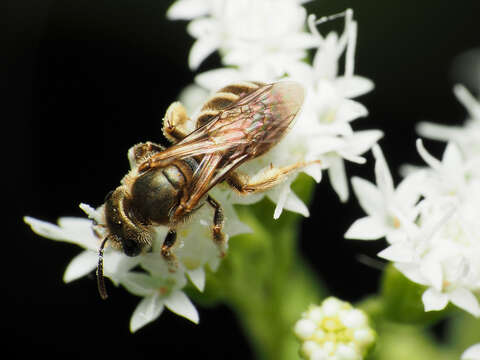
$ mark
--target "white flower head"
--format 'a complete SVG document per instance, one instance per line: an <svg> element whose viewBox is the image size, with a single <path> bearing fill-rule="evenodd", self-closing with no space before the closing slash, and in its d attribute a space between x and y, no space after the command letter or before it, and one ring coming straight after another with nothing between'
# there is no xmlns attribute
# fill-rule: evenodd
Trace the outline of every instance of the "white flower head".
<svg viewBox="0 0 480 360"><path fill-rule="evenodd" d="M354 179L353 186L360 203L368 216L356 221L346 233L347 238L370 240L385 237L390 245L377 255L393 262L396 268L412 281L427 287L422 298L426 311L441 310L450 302L476 316L480 316L480 305L475 295L480 288L480 267L477 260L480 255L480 230L477 219L480 214L480 189L478 181L468 170L467 162L454 144L448 144L441 161L432 156L418 140L417 145L418 152L429 167L417 169L409 173L399 186L395 189L388 167L378 147L373 148L376 161L375 171L377 187L362 179Z"/></svg>
<svg viewBox="0 0 480 360"><path fill-rule="evenodd" d="M294 327L295 334L301 343L300 353L304 359L327 360L341 359L350 360L359 360L363 359L368 351L374 343L376 338L375 331L370 327L367 315L362 311L353 307L348 303L333 297L329 297L319 306L312 305L302 316L297 322Z"/></svg>
<svg viewBox="0 0 480 360"><path fill-rule="evenodd" d="M229 37L223 37L226 51L220 51L223 62L234 66L207 71L196 76L196 83L211 92L229 84L249 80L268 82L278 81L285 76L300 83L304 86L306 94L301 113L297 117L294 125L282 141L261 158L252 160L239 169L251 174L269 170L269 166L279 167L298 162L318 161L318 164L298 169L320 182L323 170L327 169L333 187L342 201L348 200L348 182L344 162L346 160L361 164L365 163L363 156L383 135L379 130L354 131L351 124L353 120L367 115L368 111L362 104L352 99L373 89L373 83L368 79L354 75L354 53L356 43L357 25L353 18L353 12L349 9L343 13L328 18L342 17L346 20L343 32L339 37L335 31L324 36L320 34L315 17L311 15L306 22L305 10L295 1L266 1L255 1L256 12L248 11L235 11L235 20L225 22L231 24L241 23L250 24L249 29L241 32L245 43L233 40ZM297 174L292 174L286 181L263 195L249 198L259 200L265 195L277 204L274 214L275 218L279 217L284 208L308 216L309 212L305 205L291 190L290 186ZM312 66L297 57L290 57L291 61L286 66L284 48L273 46L274 40L263 41L268 37L283 33L283 31L295 34L309 41L295 41L316 50ZM196 87L182 94L187 108L198 108L199 104L197 95L200 89ZM230 7L238 7L242 9L249 1L237 1L234 5L229 2L224 3L222 19L228 16ZM266 31L257 29L256 24L266 26L272 18L279 19L278 29ZM264 51L271 52L269 56L257 56L255 51L244 46L265 47ZM345 54L345 72L340 75L338 69L338 63ZM275 67L259 59L268 59L273 56ZM287 46L289 37L281 35L281 44ZM261 20L256 20L263 10L269 13L267 17L260 16ZM238 52L246 58L240 61L240 57L230 56ZM291 20L282 20L288 12ZM273 71L278 66L283 66L282 71ZM208 21L213 21L213 14ZM232 57L238 60L231 62Z"/></svg>
<svg viewBox="0 0 480 360"><path fill-rule="evenodd" d="M192 69L196 69L208 55L217 50L221 52L223 64L253 68L252 72L260 73L269 72L272 78L283 76L290 66L303 59L306 54L304 50L314 45L314 38L303 30L306 14L305 9L295 1L289 0L264 0L260 1L252 0L220 0L216 1L202 1L194 7L186 8L189 2L180 1L173 5L169 12L171 18L188 18L193 19L188 26L188 31L196 40L190 52L189 64Z"/></svg>

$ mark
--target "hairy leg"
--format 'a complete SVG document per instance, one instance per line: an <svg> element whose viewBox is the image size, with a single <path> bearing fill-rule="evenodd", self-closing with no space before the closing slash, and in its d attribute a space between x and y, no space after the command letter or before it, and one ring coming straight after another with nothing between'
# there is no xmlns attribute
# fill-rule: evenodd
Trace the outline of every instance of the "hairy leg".
<svg viewBox="0 0 480 360"><path fill-rule="evenodd" d="M286 166L277 168L277 167L272 166L253 176L246 175L237 171L230 173L226 180L229 185L241 194L248 194L266 191L286 180L286 178L294 172L313 164L320 164L319 160L315 161L301 162Z"/></svg>

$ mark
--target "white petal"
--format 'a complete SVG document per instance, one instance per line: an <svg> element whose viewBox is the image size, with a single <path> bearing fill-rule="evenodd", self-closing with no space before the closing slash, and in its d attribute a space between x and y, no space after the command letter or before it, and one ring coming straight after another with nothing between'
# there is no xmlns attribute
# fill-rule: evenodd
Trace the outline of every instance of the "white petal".
<svg viewBox="0 0 480 360"><path fill-rule="evenodd" d="M94 236L91 226L93 221L85 218L75 217L63 217L58 219L58 226L51 223L26 216L24 220L32 229L36 233L44 237L54 240L62 241L75 244L88 249L96 250L100 244L100 240Z"/></svg>
<svg viewBox="0 0 480 360"><path fill-rule="evenodd" d="M365 217L355 221L350 227L345 234L344 237L348 239L373 240L380 239L386 235L386 229L384 224L374 217Z"/></svg>
<svg viewBox="0 0 480 360"><path fill-rule="evenodd" d="M480 317L480 306L478 301L476 297L472 293L472 292L464 288L458 288L453 291L449 293L450 297L450 301L457 306L467 311L476 317Z"/></svg>
<svg viewBox="0 0 480 360"><path fill-rule="evenodd" d="M368 115L368 111L365 106L360 103L353 100L344 99L341 104L336 113L336 121L343 122L347 122L351 121L360 117L364 117Z"/></svg>
<svg viewBox="0 0 480 360"><path fill-rule="evenodd" d="M175 313L186 318L195 323L198 324L199 320L199 316L197 311L195 307L187 296L181 291L174 292L164 300L165 306Z"/></svg>
<svg viewBox="0 0 480 360"><path fill-rule="evenodd" d="M437 159L432 156L425 148L421 139L417 139L416 144L417 150L420 155L422 158L432 169L439 170L441 169L441 162Z"/></svg>
<svg viewBox="0 0 480 360"><path fill-rule="evenodd" d="M366 163L366 159L363 157L349 152L350 149L347 149L347 151L342 150L338 151L339 155L346 160L347 160L354 163L359 164L361 165Z"/></svg>
<svg viewBox="0 0 480 360"><path fill-rule="evenodd" d="M89 218L97 222L97 223L101 223L103 222L102 215L103 212L98 211L94 208L89 205L84 203L80 203L79 207L86 213Z"/></svg>
<svg viewBox="0 0 480 360"><path fill-rule="evenodd" d="M162 312L164 307L157 292L151 295L146 297L140 301L131 317L130 324L130 331L134 332L142 327L158 318Z"/></svg>
<svg viewBox="0 0 480 360"><path fill-rule="evenodd" d="M378 256L391 261L398 262L411 262L414 258L415 254L413 250L409 247L401 243L397 243L391 245L385 249L378 253Z"/></svg>
<svg viewBox="0 0 480 360"><path fill-rule="evenodd" d="M348 151L353 154L360 155L364 153L368 150L383 136L383 132L379 130L367 130L363 131L356 131L352 137L348 139Z"/></svg>
<svg viewBox="0 0 480 360"><path fill-rule="evenodd" d="M442 125L426 122L421 122L416 126L416 130L418 133L420 135L427 138L444 141L453 140L459 137L465 130L464 128L457 126L450 126Z"/></svg>
<svg viewBox="0 0 480 360"><path fill-rule="evenodd" d="M195 71L206 58L211 54L219 47L219 40L212 37L207 38L202 38L197 40L193 45L190 51L188 59L189 66L192 71Z"/></svg>
<svg viewBox="0 0 480 360"><path fill-rule="evenodd" d="M302 171L311 177L318 183L321 181L322 177L322 168L320 164L314 164L302 169Z"/></svg>
<svg viewBox="0 0 480 360"><path fill-rule="evenodd" d="M203 292L205 285L205 279L206 279L205 275L205 271L203 267L199 267L199 268L193 270L189 270L186 272L189 278L196 288L201 292Z"/></svg>
<svg viewBox="0 0 480 360"><path fill-rule="evenodd" d="M381 149L378 145L373 145L372 151L376 161L375 164L375 169L376 181L377 185L380 190L384 195L389 196L393 194L394 190L393 180L385 158Z"/></svg>
<svg viewBox="0 0 480 360"><path fill-rule="evenodd" d="M466 349L461 356L461 360L480 360L480 343L473 345Z"/></svg>
<svg viewBox="0 0 480 360"><path fill-rule="evenodd" d="M310 214L308 208L302 200L292 191L288 195L287 199L284 205L284 209L301 214L305 217L309 217Z"/></svg>
<svg viewBox="0 0 480 360"><path fill-rule="evenodd" d="M130 257L126 256L123 252L113 249L108 249L104 255L104 270L105 276L109 277L113 282L117 283L121 281L124 275L126 275L128 271L135 267L141 261L141 256L134 257Z"/></svg>
<svg viewBox="0 0 480 360"><path fill-rule="evenodd" d="M395 190L395 199L398 200L398 203L403 204L406 208L410 208L416 204L420 197L421 193L421 187L424 183L425 179L425 172L414 172L407 175L407 177L402 180Z"/></svg>
<svg viewBox="0 0 480 360"><path fill-rule="evenodd" d="M428 282L423 278L423 277L419 270L419 266L417 264L413 263L395 263L394 266L406 277L413 282L423 285L429 286Z"/></svg>
<svg viewBox="0 0 480 360"><path fill-rule="evenodd" d="M429 260L421 262L423 263L420 266L420 271L424 277L430 283L432 287L438 291L441 291L443 286L443 274L441 264L437 261L427 261Z"/></svg>
<svg viewBox="0 0 480 360"><path fill-rule="evenodd" d="M433 288L429 288L423 293L422 298L423 303L426 311L438 311L444 309L448 303L448 297L446 294L439 292Z"/></svg>
<svg viewBox="0 0 480 360"><path fill-rule="evenodd" d="M82 277L88 274L93 271L96 267L98 262L98 256L95 252L88 250L82 252L78 255L74 257L68 265L66 269L63 277L63 281L67 283Z"/></svg>
<svg viewBox="0 0 480 360"><path fill-rule="evenodd" d="M454 92L457 98L465 107L469 113L472 118L480 118L480 104L463 85L458 84L454 86Z"/></svg>
<svg viewBox="0 0 480 360"><path fill-rule="evenodd" d="M442 157L442 162L452 171L454 171L462 168L463 162L463 158L461 153L459 149L455 144L450 142L451 143L448 143Z"/></svg>
<svg viewBox="0 0 480 360"><path fill-rule="evenodd" d="M213 91L221 88L233 82L241 80L241 75L239 71L235 69L231 68L222 68L218 69L207 71L197 75L195 78L195 82L202 87Z"/></svg>
<svg viewBox="0 0 480 360"><path fill-rule="evenodd" d="M122 277L121 283L128 291L135 295L144 297L152 295L157 292L157 285L155 279L148 275L144 273L134 272L129 272Z"/></svg>
<svg viewBox="0 0 480 360"><path fill-rule="evenodd" d="M181 0L173 3L167 11L167 18L171 20L178 20L180 19L187 20L202 16L207 14L209 10L208 5L206 1L196 0Z"/></svg>
<svg viewBox="0 0 480 360"><path fill-rule="evenodd" d="M277 204L273 215L274 219L278 219L284 209L294 212L298 213L306 217L310 216L309 215L309 211L307 207L303 202L296 194L292 192L290 187L290 183L285 183L269 192L268 196L271 200Z"/></svg>
<svg viewBox="0 0 480 360"><path fill-rule="evenodd" d="M287 199L290 192L291 192L290 185L291 184L284 184L283 186L279 187L279 191L272 191L269 197L275 202L276 202L276 209L275 207L273 218L277 220L280 216L283 210L284 205Z"/></svg>
<svg viewBox="0 0 480 360"><path fill-rule="evenodd" d="M24 217L24 222L28 224L35 233L44 237L54 240L67 241L64 236L66 236L65 231L58 226L51 223L27 216Z"/></svg>
<svg viewBox="0 0 480 360"><path fill-rule="evenodd" d="M380 192L375 185L368 181L357 177L353 177L351 181L352 183L353 190L363 210L369 215L376 215L381 217L386 215L385 211L385 207L384 200Z"/></svg>
<svg viewBox="0 0 480 360"><path fill-rule="evenodd" d="M353 98L361 95L371 91L374 87L374 83L370 79L359 76L355 76L351 77L339 76L335 81L337 87L341 92L344 97L349 98Z"/></svg>
<svg viewBox="0 0 480 360"><path fill-rule="evenodd" d="M348 199L349 193L348 189L348 185L346 176L344 163L342 159L337 157L333 159L330 163L330 167L328 169L328 173L331 184L333 188L339 197L342 202L346 202Z"/></svg>

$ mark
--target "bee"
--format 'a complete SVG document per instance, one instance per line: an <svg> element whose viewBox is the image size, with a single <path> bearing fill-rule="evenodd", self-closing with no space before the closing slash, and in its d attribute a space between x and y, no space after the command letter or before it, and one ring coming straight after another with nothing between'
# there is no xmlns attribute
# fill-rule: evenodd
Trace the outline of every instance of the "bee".
<svg viewBox="0 0 480 360"><path fill-rule="evenodd" d="M279 142L291 126L304 101L304 88L299 84L290 80L271 84L244 82L227 86L218 91L205 103L196 119L195 130L188 132L187 127L190 121L185 109L178 101L170 105L163 120L163 133L172 144L167 148L151 142L137 144L130 149L128 155L132 170L121 180L121 185L107 195L103 208L106 234L100 245L97 272L99 294L103 299L107 298L103 274L103 251L107 242L130 256L136 256L151 249L154 237L154 226L164 225L169 228L161 249L161 255L175 268L175 257L172 251L177 236L176 229L177 225L188 220L189 216L206 203L214 209L211 232L213 240L218 247L222 257L225 253L225 236L222 230L224 217L221 205L208 193L217 183L226 182L236 193L245 194L268 190L283 180L290 173L311 163L301 162L278 168L271 166L253 181L245 174L239 172L235 169L245 162L263 155Z"/></svg>

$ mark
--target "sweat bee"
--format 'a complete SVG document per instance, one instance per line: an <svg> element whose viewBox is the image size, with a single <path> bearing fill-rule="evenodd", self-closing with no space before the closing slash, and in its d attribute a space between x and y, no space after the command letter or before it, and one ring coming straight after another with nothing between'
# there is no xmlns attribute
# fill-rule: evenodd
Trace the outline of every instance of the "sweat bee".
<svg viewBox="0 0 480 360"><path fill-rule="evenodd" d="M238 193L245 194L268 190L283 180L290 173L311 163L301 162L278 168L271 167L253 182L247 175L234 170L241 164L264 154L281 140L291 126L304 101L304 88L299 84L290 80L271 84L244 82L227 86L215 93L204 105L195 121L195 131L187 132L186 126L190 120L184 107L177 101L170 105L163 120L163 134L173 144L167 148L151 142L137 144L129 150L128 156L132 169L123 179L120 186L107 195L104 205L104 214L106 235L100 245L97 272L98 286L101 298L107 298L103 275L103 251L107 242L114 247L121 249L128 256L136 256L150 249L154 238L154 226L166 225L169 229L161 250L162 256L171 264L176 264L172 248L176 240L176 225L189 219L189 215L205 203L214 208L212 237L223 256L225 247L225 237L222 229L224 218L222 207L208 192L218 183L225 182Z"/></svg>

